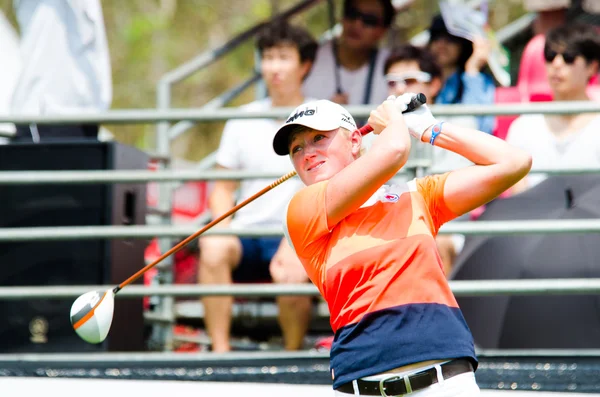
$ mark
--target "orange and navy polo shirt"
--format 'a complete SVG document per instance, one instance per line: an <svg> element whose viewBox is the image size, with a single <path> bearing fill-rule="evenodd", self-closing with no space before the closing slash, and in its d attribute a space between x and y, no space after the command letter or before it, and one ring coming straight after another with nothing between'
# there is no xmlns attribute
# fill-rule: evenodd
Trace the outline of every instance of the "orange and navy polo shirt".
<svg viewBox="0 0 600 397"><path fill-rule="evenodd" d="M334 389L355 379L376 374L417 362L465 357L471 359L475 368L477 363L472 336L447 282L436 246L435 237L440 226L456 217L444 202L443 189L448 173L415 179L402 185L383 186L367 202L332 228L328 228L325 194L328 180L303 188L290 200L285 221L285 233L311 279L327 302L330 313L330 322L335 335L330 357Z"/></svg>

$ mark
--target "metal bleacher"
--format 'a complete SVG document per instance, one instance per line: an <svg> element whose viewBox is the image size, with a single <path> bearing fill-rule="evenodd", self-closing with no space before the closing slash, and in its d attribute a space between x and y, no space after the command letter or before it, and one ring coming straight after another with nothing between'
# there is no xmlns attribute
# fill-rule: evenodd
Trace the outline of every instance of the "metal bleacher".
<svg viewBox="0 0 600 397"><path fill-rule="evenodd" d="M173 262L170 258L160 265L157 282L148 286L130 285L119 294L120 298L153 296L154 308L146 314L146 320L153 328L151 340L153 352L113 354L0 355L0 376L7 376L130 379L193 380L321 384L330 384L328 353L314 350L295 353L275 352L261 346L254 352L234 352L224 357L208 354L188 355L173 353L175 345L180 342L208 344L203 335L174 337L173 325L179 322L194 324L202 321L202 311L197 297L209 295L234 295L245 298L234 309L235 318L245 330L275 322L276 306L268 302L255 303L258 298L290 294L318 296L318 291L311 285L239 285L227 286L173 285ZM0 116L0 123L156 123L156 147L153 154L158 163L155 171L108 171L0 172L0 184L150 182L159 184L157 205L148 216L148 226L107 226L76 228L27 228L22 230L0 229L0 241L21 241L53 239L74 240L89 238L125 238L148 239L158 237L161 252L168 250L175 240L192 235L206 218L201 217L191 224L173 225L171 217L173 191L187 181L251 178L272 178L281 176L255 173L211 170L215 159L210 155L193 169L181 170L173 168L170 142L199 122L222 121L241 117L236 108L224 108L234 97L261 80L256 73L199 109L172 109L173 86L201 69L209 66L241 44L252 39L265 21L237 35L223 45L208 50L162 77L157 87L157 108L136 110L114 110L102 114L29 117ZM600 392L600 351L482 351L478 380L482 388L501 390L534 390L576 392ZM505 280L451 281L451 287L456 296L482 296L524 294L599 294L600 279L571 279L567 280ZM511 233L600 233L600 221L596 219L575 220L468 222L444 226L440 233L503 235ZM430 107L435 115L498 115L600 112L600 104L585 102L538 104L510 104L487 106L437 105ZM0 287L0 300L45 299L49 297L74 298L93 289L103 290L114 286L55 286L51 287ZM518 43L524 43L533 15L526 15L498 32L498 37L517 54ZM257 228L240 232L224 228L207 232L212 235L281 236L281 230ZM302 0L274 17L290 18L325 2L319 0ZM327 307L317 299L313 328L320 331L329 329ZM426 173L431 165L428 159L421 159L405 167L408 174ZM292 109L273 109L243 117L285 117ZM372 109L368 106L352 106L347 109L357 118L366 117ZM572 169L561 171L541 170L547 173L600 173L600 169ZM334 28L322 37L328 37L336 32Z"/></svg>

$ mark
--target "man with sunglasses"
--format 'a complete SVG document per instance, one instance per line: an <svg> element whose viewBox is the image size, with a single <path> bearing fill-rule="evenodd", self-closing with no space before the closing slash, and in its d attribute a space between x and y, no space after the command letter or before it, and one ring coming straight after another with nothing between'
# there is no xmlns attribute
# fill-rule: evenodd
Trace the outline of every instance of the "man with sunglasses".
<svg viewBox="0 0 600 397"><path fill-rule="evenodd" d="M549 114L523 115L517 118L510 126L506 140L510 143L532 153L533 163L532 170L541 169L587 168L600 166L600 114L584 113L582 114ZM545 36L544 57L548 81L553 97L553 101L589 101L587 86L591 79L598 74L600 59L600 41L596 29L590 25L578 24L568 24L549 31ZM530 175L513 187L512 192L517 193L535 185L545 179L543 174Z"/></svg>
<svg viewBox="0 0 600 397"><path fill-rule="evenodd" d="M311 73L304 83L304 92L308 96L320 99L329 99L337 103L354 105L380 103L387 98L382 72L384 61L389 52L383 49L378 49L379 43L387 31L393 20L395 13L391 0L345 0L343 8L342 31L340 37L336 38L320 47Z"/></svg>
<svg viewBox="0 0 600 397"><path fill-rule="evenodd" d="M429 105L433 104L443 85L442 78L442 71L434 56L428 49L413 46L408 44L399 46L392 50L384 65L384 73L389 95L399 96L408 92L419 92L425 94ZM411 156L416 159L427 158L432 158L433 164L432 173L440 173L465 167L473 164L463 157L453 152L431 145L419 145L415 143L411 152ZM437 235L436 240L446 276L450 273L455 258L464 245L464 235ZM453 116L455 117L437 118L441 121L448 122L463 127L476 129L478 125L477 119L472 116Z"/></svg>

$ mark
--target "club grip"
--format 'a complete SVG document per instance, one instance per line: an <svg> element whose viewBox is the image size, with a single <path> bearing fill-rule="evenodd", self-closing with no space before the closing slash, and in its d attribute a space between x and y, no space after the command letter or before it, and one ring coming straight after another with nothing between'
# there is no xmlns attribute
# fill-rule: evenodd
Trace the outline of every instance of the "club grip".
<svg viewBox="0 0 600 397"><path fill-rule="evenodd" d="M419 93L415 95L407 105L407 109L401 113L407 113L412 111L416 109L422 105L426 103L426 97L423 93ZM358 130L360 131L361 135L365 135L373 131L373 129L370 125L366 124Z"/></svg>

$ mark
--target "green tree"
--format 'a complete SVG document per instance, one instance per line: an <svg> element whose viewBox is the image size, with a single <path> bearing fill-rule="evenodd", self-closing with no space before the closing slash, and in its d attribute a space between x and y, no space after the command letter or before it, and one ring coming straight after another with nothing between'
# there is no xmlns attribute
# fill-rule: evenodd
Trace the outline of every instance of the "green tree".
<svg viewBox="0 0 600 397"><path fill-rule="evenodd" d="M271 17L273 11L284 10L301 0L229 0L225 1L203 0L101 0L110 51L113 81L113 109L156 108L156 85L164 74L205 51L223 44L229 39L254 25ZM251 76L254 66L254 43L249 41L207 68L197 73L174 87L172 106L186 108L200 107L221 93ZM217 148L223 123L201 123L173 143L173 152L176 156L190 160L199 160ZM390 44L403 41L426 28L433 14L438 12L437 0L419 0L398 14L390 38ZM155 124L133 125L114 124L106 126L120 142L151 150L154 142ZM327 3L323 1L291 21L306 27L317 36L328 28ZM496 28L504 25L523 13L520 0L509 0L495 3L490 7L492 25ZM16 27L11 0L0 0L0 8ZM235 106L254 100L255 90L249 89L230 105ZM336 0L336 7L339 18L342 0Z"/></svg>

